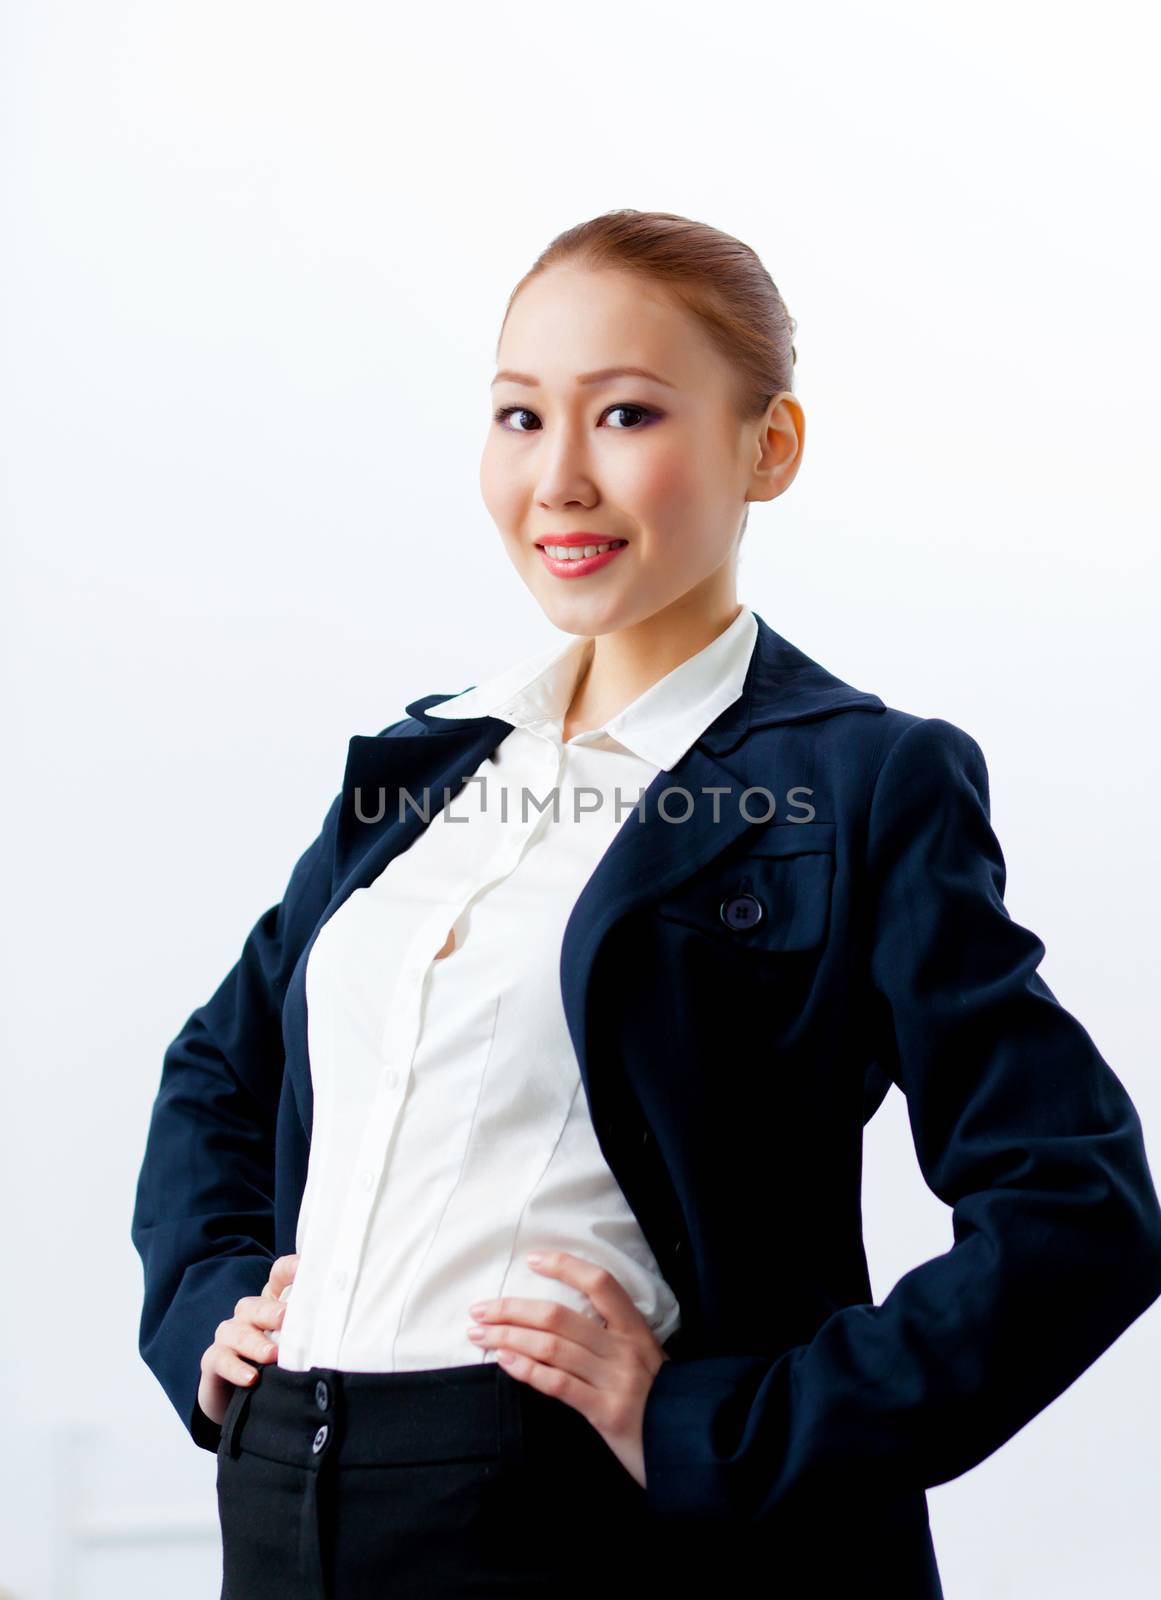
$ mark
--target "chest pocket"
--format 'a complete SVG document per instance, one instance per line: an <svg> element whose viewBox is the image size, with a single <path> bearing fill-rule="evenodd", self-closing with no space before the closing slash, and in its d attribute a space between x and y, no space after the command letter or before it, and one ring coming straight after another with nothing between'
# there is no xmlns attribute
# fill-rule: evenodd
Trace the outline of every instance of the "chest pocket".
<svg viewBox="0 0 1161 1600"><path fill-rule="evenodd" d="M724 947L775 953L812 950L822 944L827 934L834 872L835 824L814 822L776 824L765 829L751 851L730 861L714 860L656 902L653 910L662 920L694 929Z"/></svg>

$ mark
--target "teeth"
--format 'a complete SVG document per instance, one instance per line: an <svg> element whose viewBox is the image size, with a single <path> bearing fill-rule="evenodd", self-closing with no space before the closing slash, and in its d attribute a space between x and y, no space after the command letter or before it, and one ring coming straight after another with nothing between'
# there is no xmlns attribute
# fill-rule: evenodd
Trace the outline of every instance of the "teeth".
<svg viewBox="0 0 1161 1600"><path fill-rule="evenodd" d="M564 560L570 560L593 556L624 544L627 541L618 540L607 543L574 547L553 546L549 545L542 546L552 559Z"/></svg>

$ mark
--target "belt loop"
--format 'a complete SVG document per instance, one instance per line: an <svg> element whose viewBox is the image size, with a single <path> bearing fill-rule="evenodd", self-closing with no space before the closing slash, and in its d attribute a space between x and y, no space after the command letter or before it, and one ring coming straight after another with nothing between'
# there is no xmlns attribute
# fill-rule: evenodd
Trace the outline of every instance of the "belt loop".
<svg viewBox="0 0 1161 1600"><path fill-rule="evenodd" d="M220 1448L234 1459L238 1456L240 1446L236 1445L236 1432L243 1413L247 1408L254 1389L260 1381L261 1369L257 1369L258 1374L249 1386L237 1385L224 1417Z"/></svg>

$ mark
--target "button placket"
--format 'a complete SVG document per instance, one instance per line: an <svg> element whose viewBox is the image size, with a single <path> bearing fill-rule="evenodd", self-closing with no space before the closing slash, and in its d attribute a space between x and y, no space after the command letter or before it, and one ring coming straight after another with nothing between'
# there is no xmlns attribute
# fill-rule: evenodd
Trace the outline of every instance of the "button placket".
<svg viewBox="0 0 1161 1600"><path fill-rule="evenodd" d="M380 1051L386 1062L352 1169L339 1226L339 1238L358 1241L359 1260L366 1246L372 1209L376 1200L384 1155L390 1148L401 1107L407 1073L401 1064L412 1061L418 1040L420 1009L427 974L437 964L433 957L421 957L416 953L401 967L394 990L394 1003L388 1007ZM319 1311L317 1335L321 1343L337 1353L350 1312L356 1272L341 1267L332 1276L332 1293L325 1297ZM421 930L412 949L417 952L427 949L439 923L446 916L446 908L434 913Z"/></svg>

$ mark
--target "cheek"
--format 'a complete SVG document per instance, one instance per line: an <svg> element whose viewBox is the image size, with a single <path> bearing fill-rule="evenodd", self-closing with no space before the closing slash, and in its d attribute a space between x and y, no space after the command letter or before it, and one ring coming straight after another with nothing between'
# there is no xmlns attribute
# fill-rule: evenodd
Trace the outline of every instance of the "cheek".
<svg viewBox="0 0 1161 1600"><path fill-rule="evenodd" d="M504 441L490 437L483 450L480 461L479 484L481 496L491 518L502 533L518 528L524 520L530 491L526 471L513 460L511 452L504 449Z"/></svg>
<svg viewBox="0 0 1161 1600"><path fill-rule="evenodd" d="M504 512L512 497L512 475L504 472L493 448L489 445L484 448L480 463L479 484L482 498L491 516L499 523L505 521Z"/></svg>
<svg viewBox="0 0 1161 1600"><path fill-rule="evenodd" d="M667 530L677 535L684 525L700 526L704 523L706 491L699 472L696 458L689 451L667 450L635 464L630 482L625 485L626 499L631 499L634 510L641 520L662 532Z"/></svg>

